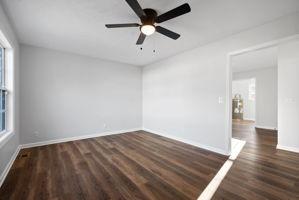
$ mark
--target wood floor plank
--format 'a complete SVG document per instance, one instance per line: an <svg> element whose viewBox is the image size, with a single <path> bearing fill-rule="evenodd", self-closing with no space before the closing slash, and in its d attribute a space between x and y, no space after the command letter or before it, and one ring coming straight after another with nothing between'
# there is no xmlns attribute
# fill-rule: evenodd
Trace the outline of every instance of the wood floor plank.
<svg viewBox="0 0 299 200"><path fill-rule="evenodd" d="M277 141L277 132L275 131L260 129L255 129L254 124L255 123L243 121L234 121L233 126L233 137L247 142L240 154L213 197L213 199L217 200L221 199L225 200L238 199L259 200L266 199L273 200L277 199L284 200L299 200L299 154L276 149Z"/></svg>
<svg viewBox="0 0 299 200"><path fill-rule="evenodd" d="M15 200L38 199L115 199L119 200L126 199L130 200L137 199L147 200L148 199L164 199L162 200L175 199L196 199L204 189L226 160L227 157L220 155L173 140L142 131L128 133L50 145L22 150L13 165L4 183L0 189L0 200L9 199Z"/></svg>
<svg viewBox="0 0 299 200"><path fill-rule="evenodd" d="M51 145L26 149L21 151L4 183L0 189L0 199L96 199L192 199L196 199L225 161L227 157L210 152L179 142L142 131L128 133L84 140Z"/></svg>
<svg viewBox="0 0 299 200"><path fill-rule="evenodd" d="M19 199L127 199L196 199L225 162L227 157L167 138L142 131L135 132L57 144L21 150L0 191L0 199ZM270 131L259 129L255 130L252 124L245 123L233 124L233 136L247 141L247 143L212 199L299 199L299 154L276 150L277 134Z"/></svg>

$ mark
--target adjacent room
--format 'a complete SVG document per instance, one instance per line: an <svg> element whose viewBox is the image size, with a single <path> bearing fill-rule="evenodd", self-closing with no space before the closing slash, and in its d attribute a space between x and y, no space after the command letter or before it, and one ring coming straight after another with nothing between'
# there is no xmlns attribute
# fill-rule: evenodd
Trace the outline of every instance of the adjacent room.
<svg viewBox="0 0 299 200"><path fill-rule="evenodd" d="M276 133L278 125L278 76L278 46L271 46L247 52L233 57L231 65L232 69L232 117L234 125L247 126L253 127L257 130L267 130ZM241 132L242 136L235 136L240 139L247 140L246 138L255 137L255 134L248 134L245 132Z"/></svg>
<svg viewBox="0 0 299 200"><path fill-rule="evenodd" d="M0 195L0 200L73 200L118 200L122 199L157 200L250 200L299 199L299 95L299 0L161 0L59 0L0 0Z"/></svg>

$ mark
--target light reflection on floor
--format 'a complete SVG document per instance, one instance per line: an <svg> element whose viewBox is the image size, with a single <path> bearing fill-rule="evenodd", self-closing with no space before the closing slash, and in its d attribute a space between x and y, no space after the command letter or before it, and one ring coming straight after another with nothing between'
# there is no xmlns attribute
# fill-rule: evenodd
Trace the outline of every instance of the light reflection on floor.
<svg viewBox="0 0 299 200"><path fill-rule="evenodd" d="M224 164L218 172L205 189L201 194L198 199L199 200L209 200L211 199L228 172L233 164L234 160L236 160L236 159L246 143L246 141L240 140L233 138L232 137L231 146L231 154L229 158Z"/></svg>

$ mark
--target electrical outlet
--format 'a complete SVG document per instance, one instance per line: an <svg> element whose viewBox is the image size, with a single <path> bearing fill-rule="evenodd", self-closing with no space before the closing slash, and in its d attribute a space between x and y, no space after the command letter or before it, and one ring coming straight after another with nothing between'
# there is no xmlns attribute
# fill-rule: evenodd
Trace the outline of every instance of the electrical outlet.
<svg viewBox="0 0 299 200"><path fill-rule="evenodd" d="M294 103L296 101L292 98L285 98L285 102L288 103Z"/></svg>
<svg viewBox="0 0 299 200"><path fill-rule="evenodd" d="M107 124L105 123L103 123L103 127L104 129L107 128Z"/></svg>
<svg viewBox="0 0 299 200"><path fill-rule="evenodd" d="M34 136L37 136L35 137L39 136L39 132L38 131L34 131Z"/></svg>

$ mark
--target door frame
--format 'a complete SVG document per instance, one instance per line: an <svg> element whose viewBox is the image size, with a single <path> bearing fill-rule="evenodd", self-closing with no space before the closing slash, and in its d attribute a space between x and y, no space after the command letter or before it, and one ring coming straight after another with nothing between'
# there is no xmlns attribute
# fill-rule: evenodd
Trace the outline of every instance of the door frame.
<svg viewBox="0 0 299 200"><path fill-rule="evenodd" d="M232 78L232 59L235 55L236 56L263 49L271 47L278 46L278 45L292 40L299 39L299 34L294 35L283 38L260 44L234 51L231 52L227 54L226 73L226 78L227 76L226 83L226 100L227 98L226 105L226 135L228 147L228 152L230 156L231 152L231 148L232 130Z"/></svg>

